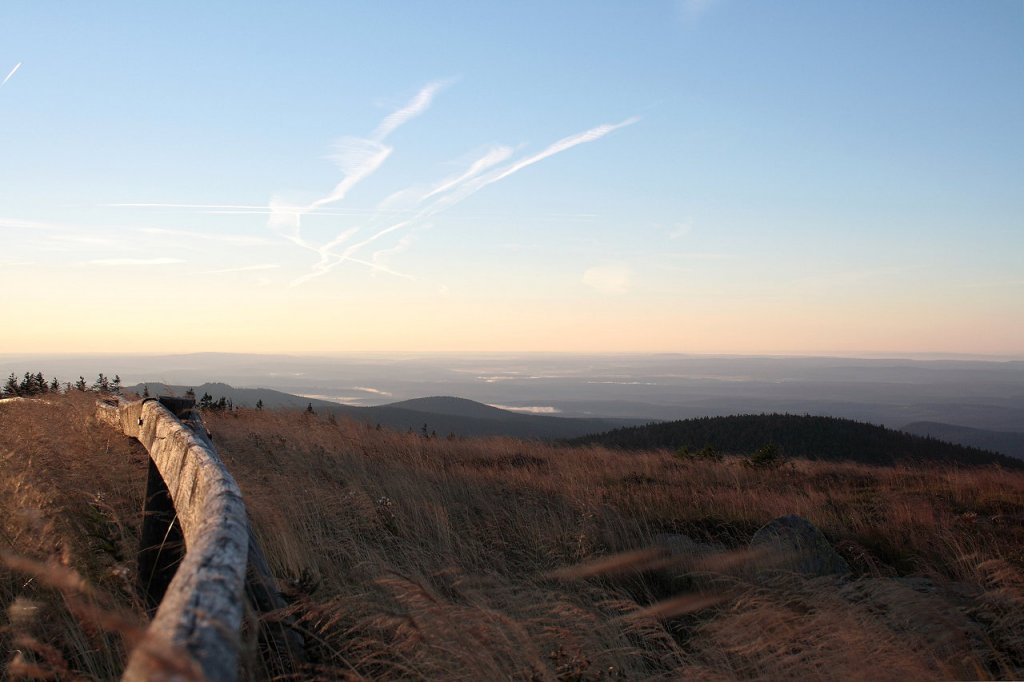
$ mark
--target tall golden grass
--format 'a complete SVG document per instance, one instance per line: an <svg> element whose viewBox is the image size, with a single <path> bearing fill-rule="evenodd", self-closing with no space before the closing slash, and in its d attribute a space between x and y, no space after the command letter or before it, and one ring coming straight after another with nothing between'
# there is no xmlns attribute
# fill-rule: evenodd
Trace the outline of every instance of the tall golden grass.
<svg viewBox="0 0 1024 682"><path fill-rule="evenodd" d="M798 462L769 471L744 467L740 460L683 461L666 452L630 453L501 439L424 438L298 412L238 410L207 415L215 444L243 490L256 532L291 603L288 611L306 637L309 663L286 679L521 679L526 680L823 678L827 679L1024 678L1024 475L995 469L876 468L844 463ZM89 395L0 406L0 545L11 552L72 569L126 619L141 612L131 587L146 456L137 445L92 421ZM124 663L121 639L72 611L66 593L41 586L25 570L0 567L0 605L8 615L0 640L11 677L29 672L98 679L116 677ZM812 577L752 570L747 544L755 529L777 516L796 513L816 524L851 565L853 575ZM685 534L701 547L701 558L669 556L663 547L666 534ZM269 678L249 638L244 677ZM41 646L25 650L21 637L30 637Z"/></svg>

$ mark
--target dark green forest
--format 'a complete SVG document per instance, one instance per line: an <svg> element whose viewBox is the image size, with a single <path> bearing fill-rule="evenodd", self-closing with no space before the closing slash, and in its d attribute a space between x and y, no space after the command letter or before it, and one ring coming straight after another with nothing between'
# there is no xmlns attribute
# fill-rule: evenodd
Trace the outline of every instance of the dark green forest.
<svg viewBox="0 0 1024 682"><path fill-rule="evenodd" d="M569 441L573 445L598 444L625 450L672 449L683 455L706 456L710 453L753 455L768 447L783 457L829 460L847 460L870 464L955 463L971 466L997 464L1010 468L1024 468L1024 462L992 452L905 433L870 424L834 417L784 414L761 414L698 418L615 429L604 433L580 437Z"/></svg>

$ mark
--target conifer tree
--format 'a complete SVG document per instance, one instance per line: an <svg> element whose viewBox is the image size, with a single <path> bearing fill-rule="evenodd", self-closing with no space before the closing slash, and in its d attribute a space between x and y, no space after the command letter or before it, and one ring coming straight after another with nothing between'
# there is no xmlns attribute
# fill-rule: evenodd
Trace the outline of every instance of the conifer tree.
<svg viewBox="0 0 1024 682"><path fill-rule="evenodd" d="M55 393L59 393L61 389L58 379L54 377L51 382L49 388L50 392Z"/></svg>
<svg viewBox="0 0 1024 682"><path fill-rule="evenodd" d="M14 397L19 395L19 388L17 379L13 371L8 378L2 390L2 395L5 397Z"/></svg>
<svg viewBox="0 0 1024 682"><path fill-rule="evenodd" d="M75 389L83 392L87 390L87 384L84 376L80 376L79 380L75 383Z"/></svg>
<svg viewBox="0 0 1024 682"><path fill-rule="evenodd" d="M121 395L121 381L120 376L116 374L111 384L111 391L116 395Z"/></svg>

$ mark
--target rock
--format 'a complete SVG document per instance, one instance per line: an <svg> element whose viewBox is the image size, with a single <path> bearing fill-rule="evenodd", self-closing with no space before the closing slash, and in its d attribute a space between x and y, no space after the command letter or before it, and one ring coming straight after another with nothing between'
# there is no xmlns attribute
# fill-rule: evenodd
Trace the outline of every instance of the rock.
<svg viewBox="0 0 1024 682"><path fill-rule="evenodd" d="M698 560L726 550L724 545L699 542L684 534L666 534L657 534L654 538L656 545L664 547L672 558L684 558Z"/></svg>
<svg viewBox="0 0 1024 682"><path fill-rule="evenodd" d="M819 529L802 517L795 515L787 515L773 520L758 530L751 539L750 545L752 549L763 549L769 552L761 568L788 571L809 576L821 576L833 574L845 574L850 572L850 568L846 561L837 553Z"/></svg>

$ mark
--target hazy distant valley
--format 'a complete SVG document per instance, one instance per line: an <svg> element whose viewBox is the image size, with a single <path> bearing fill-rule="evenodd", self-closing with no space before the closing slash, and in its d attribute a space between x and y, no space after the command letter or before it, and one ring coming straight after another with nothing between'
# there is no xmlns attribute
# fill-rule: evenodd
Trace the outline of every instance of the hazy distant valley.
<svg viewBox="0 0 1024 682"><path fill-rule="evenodd" d="M462 354L377 354L321 356L202 353L158 356L0 356L0 371L22 373L28 366L68 381L83 373L91 382L97 372L119 373L126 386L143 383L198 387L212 381L231 385L237 393L210 391L215 399L224 394L240 404L255 403L255 392L248 401L237 389L264 388L302 396L318 405L323 401L356 408L372 408L426 397L455 396L529 416L567 417L578 420L571 428L564 424L539 434L525 424L553 424L548 420L511 420L496 412L457 415L461 423L431 418L427 424L441 434L475 418L482 433L566 437L645 421L769 412L844 417L1024 457L1024 362L1018 360L729 357L674 355ZM436 413L439 406L413 403L388 409L391 415L402 408ZM484 424L489 418L501 418L503 428ZM450 405L440 412L459 411Z"/></svg>

